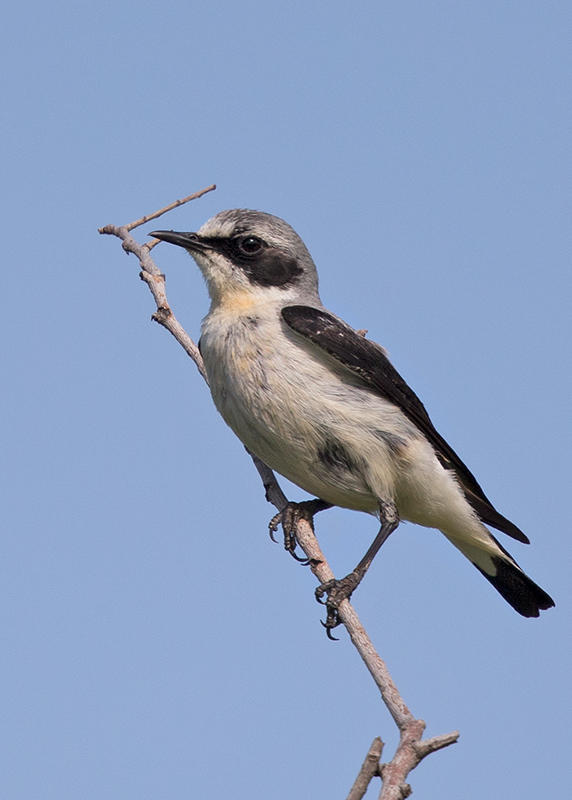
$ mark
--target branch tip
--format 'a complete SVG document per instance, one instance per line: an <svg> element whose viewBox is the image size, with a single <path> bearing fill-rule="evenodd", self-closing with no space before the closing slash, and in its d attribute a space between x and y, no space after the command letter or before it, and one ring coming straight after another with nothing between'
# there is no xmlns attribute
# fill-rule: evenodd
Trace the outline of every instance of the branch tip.
<svg viewBox="0 0 572 800"><path fill-rule="evenodd" d="M354 783L346 799L347 800L361 800L364 796L371 781L374 777L381 777L380 764L380 759L384 744L380 737L376 737L373 741L366 756Z"/></svg>
<svg viewBox="0 0 572 800"><path fill-rule="evenodd" d="M186 203L201 197L207 193L215 190L217 185L211 184L210 186L189 195L181 199L175 201L153 213L144 216L125 226L128 231L130 231L148 222L161 216L169 211Z"/></svg>
<svg viewBox="0 0 572 800"><path fill-rule="evenodd" d="M454 731L449 733L433 737L414 743L414 748L420 760L430 754L458 742L459 736L459 731Z"/></svg>

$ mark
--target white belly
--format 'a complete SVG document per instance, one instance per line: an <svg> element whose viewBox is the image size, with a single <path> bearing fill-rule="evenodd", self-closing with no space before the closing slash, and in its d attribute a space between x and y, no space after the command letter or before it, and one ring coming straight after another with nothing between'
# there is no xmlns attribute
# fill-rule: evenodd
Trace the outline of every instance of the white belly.
<svg viewBox="0 0 572 800"><path fill-rule="evenodd" d="M468 545L499 551L493 539L472 510L452 471L444 469L426 438L398 407L368 388L354 374L288 328L280 316L280 304L250 302L248 298L212 309L202 324L201 349L215 405L240 440L270 467L316 497L342 507L377 513L380 500L394 501L401 519L439 529L466 553Z"/></svg>
<svg viewBox="0 0 572 800"><path fill-rule="evenodd" d="M495 543L470 506L452 471L443 468L426 438L397 406L365 387L355 375L289 329L281 319L279 307L267 304L246 309L216 308L203 322L201 348L213 398L218 411L247 448L273 469L312 495L341 507L377 513L380 500L395 502L401 519L440 529L455 543L471 541L487 547Z"/></svg>
<svg viewBox="0 0 572 800"><path fill-rule="evenodd" d="M418 433L413 425L390 403L358 385L356 380L333 361L317 359L285 325L278 334L276 326L282 325L276 309L269 312L235 316L218 310L207 317L203 325L201 348L215 404L224 419L246 446L272 468L308 492L334 504L354 509L376 512L379 498L395 499L400 462L406 455L408 442Z"/></svg>

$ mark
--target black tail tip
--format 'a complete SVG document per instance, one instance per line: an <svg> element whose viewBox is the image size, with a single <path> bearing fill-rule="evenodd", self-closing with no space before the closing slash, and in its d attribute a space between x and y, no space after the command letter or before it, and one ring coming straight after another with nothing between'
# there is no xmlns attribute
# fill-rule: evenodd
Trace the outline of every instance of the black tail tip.
<svg viewBox="0 0 572 800"><path fill-rule="evenodd" d="M555 606L553 599L539 586L515 565L501 558L493 558L497 571L495 575L490 575L477 567L480 571L510 605L521 615L528 618L540 616L540 610L546 610Z"/></svg>

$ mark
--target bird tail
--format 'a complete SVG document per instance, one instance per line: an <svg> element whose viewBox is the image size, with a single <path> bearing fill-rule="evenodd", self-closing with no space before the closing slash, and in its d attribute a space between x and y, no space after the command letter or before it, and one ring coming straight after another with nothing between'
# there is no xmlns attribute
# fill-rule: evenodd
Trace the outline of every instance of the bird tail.
<svg viewBox="0 0 572 800"><path fill-rule="evenodd" d="M524 617L538 617L540 610L544 610L554 606L554 602L550 596L530 578L525 574L516 562L483 525L480 538L460 539L446 534L450 540L471 562L513 608Z"/></svg>

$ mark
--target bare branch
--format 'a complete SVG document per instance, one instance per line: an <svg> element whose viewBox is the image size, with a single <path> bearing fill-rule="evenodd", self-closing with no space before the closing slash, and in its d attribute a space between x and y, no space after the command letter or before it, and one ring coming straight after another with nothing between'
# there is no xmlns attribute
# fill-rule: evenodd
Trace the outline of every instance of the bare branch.
<svg viewBox="0 0 572 800"><path fill-rule="evenodd" d="M123 248L126 253L132 253L138 258L141 268L140 277L148 286L156 303L157 309L151 318L170 332L194 362L203 378L208 381L202 358L197 345L186 332L171 310L166 294L165 285L165 276L159 270L150 256L150 249L160 241L155 239L150 243L139 244L128 232L135 227L160 215L171 209L214 189L213 185L201 191L191 195L149 215L142 217L135 222L122 226L107 225L98 229L99 233L113 235L121 239Z"/></svg>
<svg viewBox="0 0 572 800"><path fill-rule="evenodd" d="M455 732L423 740L425 722L414 717L401 696L384 662L376 651L355 610L348 600L343 600L339 607L339 617L378 688L382 699L400 731L400 741L391 762L379 765L383 744L379 738L375 738L346 800L359 800L363 797L372 778L378 776L383 780L379 800L402 800L411 794L411 787L404 780L424 757L457 741L459 734ZM148 285L158 309L151 317L168 330L192 359L207 384L208 380L198 347L176 319L167 300L164 276L151 259L150 250L160 241L155 239L140 245L130 234L131 230L189 201L200 197L216 187L212 185L124 226L107 225L99 229L99 233L113 235L121 239L123 249L137 257L141 267L140 277ZM322 552L310 522L302 518L297 522L296 535L299 545L307 557L311 570L321 584L335 577ZM281 512L288 502L271 469L252 453L250 453L264 485L267 500Z"/></svg>
<svg viewBox="0 0 572 800"><path fill-rule="evenodd" d="M457 742L459 735L459 731L453 731L453 732L424 740L416 744L415 748L420 760L429 754Z"/></svg>
<svg viewBox="0 0 572 800"><path fill-rule="evenodd" d="M359 773L346 799L347 800L361 800L365 794L372 778L376 776L380 775L380 759L384 744L378 736L373 741L363 763Z"/></svg>
<svg viewBox="0 0 572 800"><path fill-rule="evenodd" d="M382 699L400 731L400 741L392 761L382 767L380 771L383 781L383 785L379 800L399 800L408 796L411 790L405 783L405 778L420 762L428 754L457 741L459 734L455 732L423 741L422 738L425 727L424 721L415 718L401 696L384 662L376 651L355 610L348 600L343 600L339 608L339 617L346 628L353 643L365 664L380 692ZM309 522L301 518L297 527L297 538L300 546L309 560L310 568L321 584L335 577L325 558Z"/></svg>
<svg viewBox="0 0 572 800"><path fill-rule="evenodd" d="M278 483L273 471L261 460L247 449L247 451L251 457L258 471L264 486L266 499L280 511L287 505L288 501L286 497Z"/></svg>
<svg viewBox="0 0 572 800"><path fill-rule="evenodd" d="M142 217L124 226L128 232L137 227L161 216L171 210L193 200L201 197L207 193L215 190L217 185L213 184L205 188L189 195L182 199L177 200L171 203L157 211ZM116 227L112 225L108 225L98 229L99 233L111 233L114 231L108 229Z"/></svg>
<svg viewBox="0 0 572 800"><path fill-rule="evenodd" d="M415 719L400 695L385 664L376 651L371 640L364 629L354 608L348 600L343 600L339 608L339 617L348 631L349 635L377 686L390 713L400 730ZM299 520L297 532L297 537L300 546L309 560L311 569L320 583L325 583L335 577L321 549L310 524L305 520Z"/></svg>

